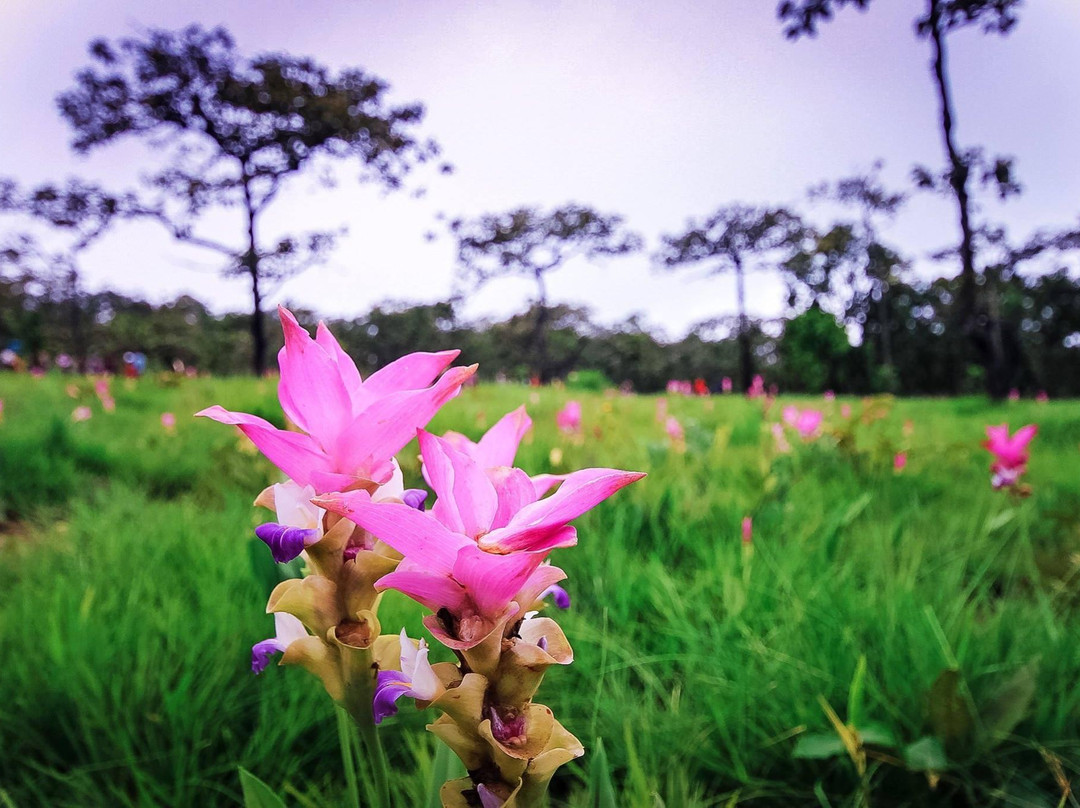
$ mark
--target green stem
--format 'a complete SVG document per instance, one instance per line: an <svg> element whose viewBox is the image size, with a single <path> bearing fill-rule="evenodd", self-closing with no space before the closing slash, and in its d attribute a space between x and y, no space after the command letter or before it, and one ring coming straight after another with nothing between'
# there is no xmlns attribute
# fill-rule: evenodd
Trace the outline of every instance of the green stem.
<svg viewBox="0 0 1080 808"><path fill-rule="evenodd" d="M364 756L362 768L370 777L369 788L365 789L369 798L370 808L395 808L391 800L389 766L373 716L372 703L374 692L374 680L372 675L356 675L347 683L343 707L353 720ZM371 669L370 651L361 659L359 669L366 671Z"/></svg>

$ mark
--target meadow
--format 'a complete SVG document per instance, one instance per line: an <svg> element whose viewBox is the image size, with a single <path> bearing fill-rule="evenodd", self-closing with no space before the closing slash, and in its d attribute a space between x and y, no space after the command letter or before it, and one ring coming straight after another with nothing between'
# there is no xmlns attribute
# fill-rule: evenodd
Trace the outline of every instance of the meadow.
<svg viewBox="0 0 1080 808"><path fill-rule="evenodd" d="M586 757L561 770L552 787L551 806L598 806L597 739L602 739L620 806L1077 806L1068 786L1080 770L1080 403L889 399L824 401L782 396L772 407L736 396L667 397L669 411L685 426L685 445L673 444L656 418L657 398L555 388L479 385L448 404L431 425L476 437L503 414L524 402L535 422L517 460L530 474L601 465L649 472L648 477L579 519L580 545L554 554L567 573L573 608L557 616L576 652L574 665L549 672L539 696L588 747ZM0 806L227 806L240 804L239 765L303 808L349 805L350 788L339 719L320 684L301 669L273 667L257 678L250 673L249 646L273 633L264 599L284 574L252 532L266 517L251 501L276 472L231 429L190 415L213 402L284 425L271 380L158 378L111 382L116 411L104 412L89 379L0 375L0 650ZM408 706L379 728L391 756L400 806L423 806L437 765L425 715ZM1024 498L990 489L985 425L1038 423ZM779 453L769 428L792 401L826 409L823 437ZM422 636L420 608L391 591L379 612L384 628ZM583 403L583 434L559 434L554 414L570 398ZM414 445L399 455L408 480L420 480ZM70 414L79 404L91 407L91 419L75 423ZM752 544L739 537L744 516L753 517ZM162 426L163 412L176 414L175 430ZM893 470L898 451L907 451L907 467Z"/></svg>

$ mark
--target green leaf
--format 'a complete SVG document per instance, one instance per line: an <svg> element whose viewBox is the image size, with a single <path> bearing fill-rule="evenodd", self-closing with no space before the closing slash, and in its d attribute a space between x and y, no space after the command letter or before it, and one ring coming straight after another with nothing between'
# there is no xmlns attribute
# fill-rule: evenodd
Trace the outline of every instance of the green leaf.
<svg viewBox="0 0 1080 808"><path fill-rule="evenodd" d="M966 746L971 739L974 722L968 703L961 691L962 679L960 672L955 669L946 669L937 677L930 690L928 700L928 710L930 722L936 737L942 741L947 749L955 750Z"/></svg>
<svg viewBox="0 0 1080 808"><path fill-rule="evenodd" d="M285 808L285 804L274 792L269 786L240 766L239 773L245 808Z"/></svg>
<svg viewBox="0 0 1080 808"><path fill-rule="evenodd" d="M1018 724L1026 717L1036 692L1038 669L1038 661L1034 660L1018 670L998 688L985 707L981 710L986 737L980 739L980 744L991 748L1013 731Z"/></svg>
<svg viewBox="0 0 1080 808"><path fill-rule="evenodd" d="M807 733L798 738L793 754L796 759L825 759L835 757L845 756L847 752L842 740L834 733Z"/></svg>
<svg viewBox="0 0 1080 808"><path fill-rule="evenodd" d="M873 497L872 492L865 492L848 507L840 521L840 527L848 527L855 521L872 501Z"/></svg>
<svg viewBox="0 0 1080 808"><path fill-rule="evenodd" d="M602 739L598 738L595 745L596 749L592 756L589 777L590 808L618 808L608 762Z"/></svg>
<svg viewBox="0 0 1080 808"><path fill-rule="evenodd" d="M436 748L435 754L432 764L431 778L429 783L427 797L425 803L425 808L442 808L443 803L440 794L440 790L443 784L464 774L463 768L449 747L439 742Z"/></svg>
<svg viewBox="0 0 1080 808"><path fill-rule="evenodd" d="M861 731L864 685L867 665L865 655L860 655L853 676L849 690L848 702L847 723L855 727Z"/></svg>
<svg viewBox="0 0 1080 808"><path fill-rule="evenodd" d="M885 725L874 722L869 722L864 725L855 727L863 743L881 747L892 748L896 748L899 744L897 737L890 728Z"/></svg>
<svg viewBox="0 0 1080 808"><path fill-rule="evenodd" d="M919 739L905 747L902 751L902 755L907 767L914 771L927 771L940 772L946 770L948 766L948 759L942 744L937 738L928 736Z"/></svg>

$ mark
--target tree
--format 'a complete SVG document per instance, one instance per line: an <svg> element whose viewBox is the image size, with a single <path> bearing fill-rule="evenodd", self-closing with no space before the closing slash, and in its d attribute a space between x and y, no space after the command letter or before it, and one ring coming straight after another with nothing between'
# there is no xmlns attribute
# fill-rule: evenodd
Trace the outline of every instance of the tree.
<svg viewBox="0 0 1080 808"><path fill-rule="evenodd" d="M1007 34L1018 22L1017 15L1021 0L926 0L926 12L915 21L916 35L931 42L931 69L940 107L939 123L946 157L945 179L956 202L960 232L959 255L961 267L961 285L956 310L961 327L973 342L986 368L988 391L994 398L1003 398L1007 391L1007 370L999 335L1000 329L986 303L978 300L978 272L976 267L970 184L978 151L960 148L955 135L955 110L948 70L947 35L963 28L978 25L987 33ZM782 0L778 6L778 15L790 39L816 35L819 24L831 19L835 11L846 6L866 10L872 0ZM1001 186L1015 185L1010 176L1011 160L999 158L994 163Z"/></svg>
<svg viewBox="0 0 1080 808"><path fill-rule="evenodd" d="M410 168L437 155L435 143L418 140L413 132L425 114L422 105L386 106L386 83L359 69L346 69L335 75L310 59L279 53L243 57L227 31L191 26L180 31L150 30L140 37L94 41L88 50L95 64L77 73L75 87L58 97L59 109L74 131L73 147L82 154L130 136L145 140L165 155L164 164L143 180L138 214L160 220L177 240L218 252L226 258L225 275L247 277L251 285L253 368L260 375L266 367L267 344L262 305L266 284L294 275L322 258L335 241L332 231L283 236L274 242L261 235L261 217L289 179L321 160L355 158L362 165L361 179L376 181L389 190L399 187ZM244 216L244 238L225 244L197 233L194 225L209 208L240 207Z"/></svg>
<svg viewBox="0 0 1080 808"><path fill-rule="evenodd" d="M793 250L805 233L805 227L797 215L782 208L755 207L741 204L734 204L722 208L703 221L690 223L682 234L662 236L662 246L654 257L654 263L661 268L671 270L707 263L707 274L714 275L730 272L735 273L738 315L737 336L740 348L740 383L744 391L750 387L753 368L749 319L746 308L745 275L750 272L775 268Z"/></svg>
<svg viewBox="0 0 1080 808"><path fill-rule="evenodd" d="M456 241L461 280L472 289L477 289L496 279L506 277L526 277L536 282L537 293L530 344L534 359L533 368L542 381L550 381L556 369L551 366L547 332L551 314L548 299L546 276L575 256L591 260L602 257L624 255L641 250L642 240L638 235L626 229L620 216L600 213L588 206L569 204L549 211L524 207L502 213L486 214L470 219L455 219L450 224L450 230Z"/></svg>

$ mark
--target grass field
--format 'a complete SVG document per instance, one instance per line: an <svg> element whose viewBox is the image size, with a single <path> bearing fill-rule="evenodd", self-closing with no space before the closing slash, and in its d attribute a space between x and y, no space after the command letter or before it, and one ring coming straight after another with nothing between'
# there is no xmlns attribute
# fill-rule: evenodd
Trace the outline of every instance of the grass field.
<svg viewBox="0 0 1080 808"><path fill-rule="evenodd" d="M656 399L483 385L449 403L431 426L477 436L504 413L525 402L536 424L517 461L531 473L610 465L651 474L580 520L580 546L555 553L567 573L574 608L557 616L577 652L574 665L550 672L539 695L590 749L602 737L623 806L1077 806L1066 785L1080 769L1080 403L991 405L978 399L851 402L852 418L840 417L841 400L827 405L826 436L778 455L769 429L786 398L764 415L761 403L735 398L669 398L669 409L686 427L685 451L671 445L656 417ZM212 402L282 423L272 381L160 379L113 383L116 412L104 412L85 379L72 399L67 378L0 375L0 507L0 806L203 806L239 804L238 764L270 783L294 806L346 805L337 717L319 683L299 669L272 668L256 679L249 671L249 646L273 632L264 599L281 574L251 530L265 518L250 502L275 472L229 428L189 417ZM435 746L421 727L433 717L407 708L379 729L397 771L401 806L423 806ZM1028 477L1033 495L1023 501L990 489L984 426L1038 423ZM552 806L589 806L589 756L561 771L552 787ZM420 608L390 592L379 614L386 631L403 624L420 637ZM570 397L584 405L584 434L579 440L556 433L553 414ZM414 446L400 455L407 479L419 480ZM740 521L753 516L752 551L741 545ZM74 423L70 412L81 403L92 407L92 419ZM908 466L894 473L893 455L907 449ZM174 433L160 424L166 410L178 416Z"/></svg>

